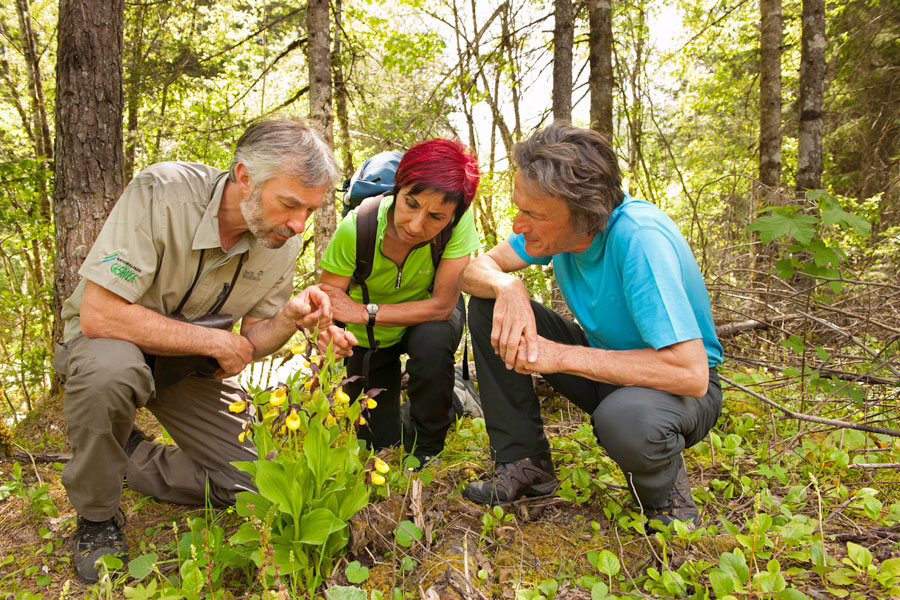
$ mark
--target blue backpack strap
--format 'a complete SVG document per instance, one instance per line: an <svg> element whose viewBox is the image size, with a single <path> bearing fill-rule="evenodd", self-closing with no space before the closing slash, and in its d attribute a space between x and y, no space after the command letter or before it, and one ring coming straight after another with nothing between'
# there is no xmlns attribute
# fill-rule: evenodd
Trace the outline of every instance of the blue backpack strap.
<svg viewBox="0 0 900 600"><path fill-rule="evenodd" d="M367 198L392 192L395 180L396 171L404 152L397 151L385 151L372 156L364 161L351 178L345 180L341 188L343 195L342 217L346 216L349 212Z"/></svg>

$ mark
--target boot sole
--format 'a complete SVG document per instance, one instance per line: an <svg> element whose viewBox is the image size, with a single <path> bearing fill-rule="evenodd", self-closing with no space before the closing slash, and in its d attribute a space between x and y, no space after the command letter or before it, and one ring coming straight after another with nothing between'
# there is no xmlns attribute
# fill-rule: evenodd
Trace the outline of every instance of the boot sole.
<svg viewBox="0 0 900 600"><path fill-rule="evenodd" d="M492 494L488 497L476 495L470 492L468 487L463 490L463 496L474 503L489 506L505 506L516 502L524 497L533 498L551 495L555 491L558 486L558 480L554 479L553 481L534 485L525 489L519 497L511 500L501 500Z"/></svg>

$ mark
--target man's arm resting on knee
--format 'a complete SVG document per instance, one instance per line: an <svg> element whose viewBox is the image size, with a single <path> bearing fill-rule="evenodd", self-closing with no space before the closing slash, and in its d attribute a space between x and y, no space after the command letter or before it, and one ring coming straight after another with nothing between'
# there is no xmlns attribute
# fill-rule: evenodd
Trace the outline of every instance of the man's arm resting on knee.
<svg viewBox="0 0 900 600"><path fill-rule="evenodd" d="M131 342L149 354L172 356L204 355L216 358L226 375L237 374L252 359L253 345L244 337L229 331L201 327L167 317L140 305L132 303L88 279L85 287L80 313L80 322L83 334L89 338L110 338Z"/></svg>
<svg viewBox="0 0 900 600"><path fill-rule="evenodd" d="M634 386L652 388L678 395L700 397L706 394L709 381L709 366L705 348L701 338L679 342L658 350L651 348L617 351L613 351L583 346L570 346L539 338L539 358L535 361L517 361L516 370L520 372L565 373L622 386Z"/></svg>
<svg viewBox="0 0 900 600"><path fill-rule="evenodd" d="M523 269L529 265L512 249L508 241L504 241L470 263L460 276L460 286L463 291L477 297L495 299L492 323L491 342L493 348L503 359L508 369L513 369L521 353L523 360L537 360L538 340L534 315L530 305L530 294L522 281L509 273Z"/></svg>

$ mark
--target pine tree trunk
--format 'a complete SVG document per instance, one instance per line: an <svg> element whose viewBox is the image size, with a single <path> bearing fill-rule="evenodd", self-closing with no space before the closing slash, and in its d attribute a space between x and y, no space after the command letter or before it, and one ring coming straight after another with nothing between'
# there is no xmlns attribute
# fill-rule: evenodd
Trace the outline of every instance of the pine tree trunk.
<svg viewBox="0 0 900 600"><path fill-rule="evenodd" d="M803 0L802 9L801 59L799 88L800 119L798 147L798 163L796 185L798 192L820 188L823 164L822 149L823 121L823 106L825 67L824 54L826 41L825 34L825 11L824 0Z"/></svg>
<svg viewBox="0 0 900 600"><path fill-rule="evenodd" d="M760 147L759 180L763 187L760 199L764 205L774 205L778 203L778 188L780 184L781 160L781 131L782 103L781 60L783 35L782 30L782 13L781 0L761 0L760 77Z"/></svg>
<svg viewBox="0 0 900 600"><path fill-rule="evenodd" d="M574 33L573 9L571 0L555 0L554 56L553 71L553 97L552 107L554 120L570 122L572 110L572 57Z"/></svg>
<svg viewBox="0 0 900 600"><path fill-rule="evenodd" d="M592 129L603 134L611 141L613 140L613 78L612 55L612 11L611 0L588 0L589 20L590 103L590 125Z"/></svg>
<svg viewBox="0 0 900 600"><path fill-rule="evenodd" d="M123 112L122 71L124 17L124 0L61 0L59 10L56 109L56 132L54 209L56 238L55 281L56 339L61 337L60 308L79 282L78 270L123 188L123 145L122 116Z"/></svg>
<svg viewBox="0 0 900 600"><path fill-rule="evenodd" d="M336 0L334 8L335 30L335 36L333 46L333 66L336 112L336 118L341 136L341 142L343 153L343 171L345 178L350 178L354 171L354 166L349 125L349 118L347 106L348 94L343 72L342 39L342 0Z"/></svg>
<svg viewBox="0 0 900 600"><path fill-rule="evenodd" d="M333 148L333 128L331 60L330 24L329 5L328 0L309 0L307 9L310 119L322 134L328 145ZM336 228L336 214L333 190L328 189L322 206L314 213L315 232L314 239L317 266Z"/></svg>

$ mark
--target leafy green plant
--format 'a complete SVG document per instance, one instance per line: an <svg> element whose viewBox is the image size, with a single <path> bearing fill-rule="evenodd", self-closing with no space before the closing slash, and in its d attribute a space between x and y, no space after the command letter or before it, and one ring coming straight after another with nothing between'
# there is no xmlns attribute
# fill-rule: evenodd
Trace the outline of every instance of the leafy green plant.
<svg viewBox="0 0 900 600"><path fill-rule="evenodd" d="M12 496L18 497L26 502L28 509L32 514L53 517L58 517L58 511L51 498L48 483L43 483L39 481L37 485L29 485L24 481L21 464L17 461L12 465L11 480L0 484L0 502Z"/></svg>
<svg viewBox="0 0 900 600"><path fill-rule="evenodd" d="M233 544L243 546L259 570L264 587L273 582L279 588L285 586L283 578L289 578L291 585L311 597L331 572L336 558L344 551L349 538L348 521L369 501L370 487L383 484L387 465L379 459L370 460L370 453L356 437L356 428L366 422L362 412L376 401L367 395L353 403L341 387L346 381L331 352L314 359L310 344L295 347L294 351L306 357L306 370L296 372L283 384L267 390L255 390L253 395L232 405L232 410L239 412L253 407L255 417L242 435L253 441L260 458L256 461L237 463L238 468L250 473L258 491L238 493L236 512L247 520L230 539Z"/></svg>

